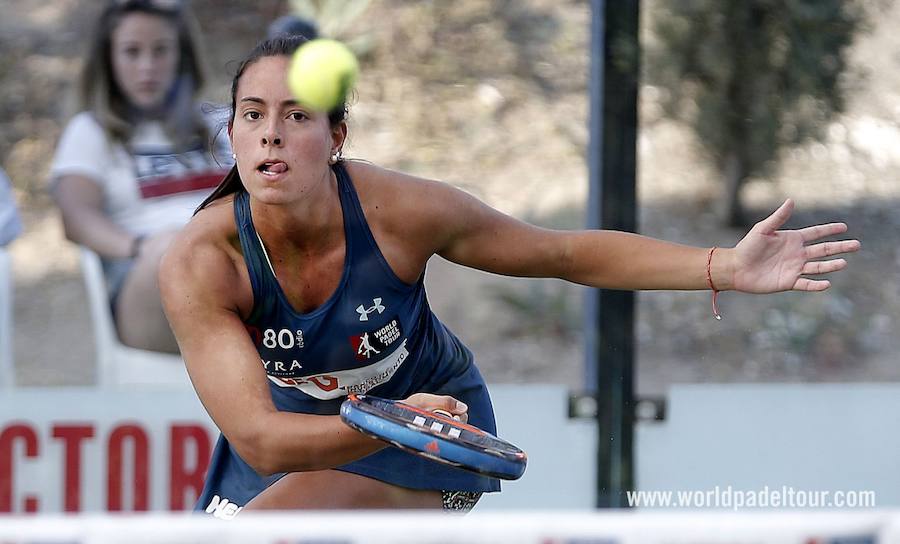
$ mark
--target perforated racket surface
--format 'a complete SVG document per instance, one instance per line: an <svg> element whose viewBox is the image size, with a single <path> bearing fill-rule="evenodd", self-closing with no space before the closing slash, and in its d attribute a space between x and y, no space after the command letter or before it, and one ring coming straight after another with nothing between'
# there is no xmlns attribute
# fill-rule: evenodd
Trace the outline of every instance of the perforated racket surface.
<svg viewBox="0 0 900 544"><path fill-rule="evenodd" d="M508 442L475 427L437 413L427 411L397 401L365 395L350 395L342 404L340 413L343 421L353 428L367 435L387 442L403 450L452 466L493 477L509 480L518 479L524 472L527 462L525 452Z"/></svg>

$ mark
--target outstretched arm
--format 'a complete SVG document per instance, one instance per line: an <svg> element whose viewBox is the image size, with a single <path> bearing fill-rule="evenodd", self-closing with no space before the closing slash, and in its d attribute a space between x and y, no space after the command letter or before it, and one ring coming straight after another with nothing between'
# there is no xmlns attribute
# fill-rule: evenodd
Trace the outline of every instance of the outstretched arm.
<svg viewBox="0 0 900 544"><path fill-rule="evenodd" d="M423 214L424 228L436 245L435 252L459 264L503 275L534 277L555 277L594 287L631 290L674 289L708 289L710 279L716 290L736 290L752 293L767 293L789 290L818 291L830 287L828 280L806 277L842 270L847 264L843 259L816 260L858 250L860 243L855 240L815 243L823 238L843 233L848 229L844 223L830 223L797 230L779 230L793 211L793 202L788 200L770 216L760 222L733 248L717 248L709 262L710 249L685 246L630 233L603 230L561 231L538 228L502 214L461 191L426 182L419 197L430 203Z"/></svg>

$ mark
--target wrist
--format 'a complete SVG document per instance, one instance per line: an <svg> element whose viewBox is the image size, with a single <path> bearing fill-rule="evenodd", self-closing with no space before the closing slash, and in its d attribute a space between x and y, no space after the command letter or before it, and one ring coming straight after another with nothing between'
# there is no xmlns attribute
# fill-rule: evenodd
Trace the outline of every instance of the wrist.
<svg viewBox="0 0 900 544"><path fill-rule="evenodd" d="M734 289L735 255L735 250L732 248L716 248L712 255L709 270L714 290L719 291L728 291Z"/></svg>
<svg viewBox="0 0 900 544"><path fill-rule="evenodd" d="M719 292L733 288L734 252L714 246L707 252L706 271L706 278L707 286L712 292L712 310L714 317L718 320L722 319L718 308L717 299Z"/></svg>

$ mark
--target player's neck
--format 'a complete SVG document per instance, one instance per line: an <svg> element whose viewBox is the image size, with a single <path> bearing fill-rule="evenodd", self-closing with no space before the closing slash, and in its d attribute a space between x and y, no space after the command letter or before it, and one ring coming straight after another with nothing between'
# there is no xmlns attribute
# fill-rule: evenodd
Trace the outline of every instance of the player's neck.
<svg viewBox="0 0 900 544"><path fill-rule="evenodd" d="M326 177L319 181L303 198L288 204L267 204L251 199L251 203L254 226L267 245L274 250L282 249L292 253L297 250L305 252L331 246L337 238L343 240L343 219L339 193L334 176L329 169Z"/></svg>

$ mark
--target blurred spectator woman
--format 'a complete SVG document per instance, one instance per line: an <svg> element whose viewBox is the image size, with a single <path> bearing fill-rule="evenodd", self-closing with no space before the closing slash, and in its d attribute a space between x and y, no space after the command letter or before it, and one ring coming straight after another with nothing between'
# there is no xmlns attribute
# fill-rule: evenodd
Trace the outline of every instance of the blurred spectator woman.
<svg viewBox="0 0 900 544"><path fill-rule="evenodd" d="M51 190L61 211L67 238L96 252L103 260L112 311L121 341L135 348L177 353L177 346L163 313L156 279L159 259L175 233L222 178L233 162L226 137L218 137L216 122L202 110L197 96L205 80L196 22L183 2L158 0L110 0L101 15L80 75L78 113L69 121L60 139L51 167Z"/></svg>

